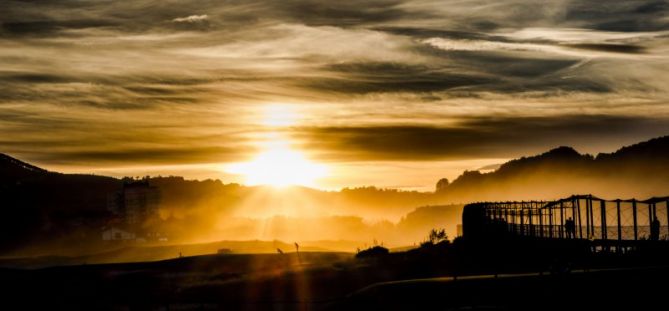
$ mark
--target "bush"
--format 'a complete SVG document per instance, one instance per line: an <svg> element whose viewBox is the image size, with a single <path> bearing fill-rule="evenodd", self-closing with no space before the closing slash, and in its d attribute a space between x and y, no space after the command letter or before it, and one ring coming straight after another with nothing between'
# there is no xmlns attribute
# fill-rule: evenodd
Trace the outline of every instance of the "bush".
<svg viewBox="0 0 669 311"><path fill-rule="evenodd" d="M423 248L430 248L434 246L440 246L447 245L451 244L446 233L444 229L436 230L438 229L432 229L429 233L427 240L424 241L420 243L420 247Z"/></svg>
<svg viewBox="0 0 669 311"><path fill-rule="evenodd" d="M364 250L363 250L357 253L355 257L359 259L368 258L375 258L382 257L389 254L389 250L387 248L380 246L374 246Z"/></svg>
<svg viewBox="0 0 669 311"><path fill-rule="evenodd" d="M443 241L448 241L448 237L444 229L436 230L438 229L432 229L429 234L428 238L430 243L435 244L439 243Z"/></svg>

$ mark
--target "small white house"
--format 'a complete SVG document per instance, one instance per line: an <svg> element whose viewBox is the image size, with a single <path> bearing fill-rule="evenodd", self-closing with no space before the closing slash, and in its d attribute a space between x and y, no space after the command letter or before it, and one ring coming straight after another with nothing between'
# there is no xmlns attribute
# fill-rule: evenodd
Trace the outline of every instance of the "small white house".
<svg viewBox="0 0 669 311"><path fill-rule="evenodd" d="M105 229L102 234L102 239L106 241L117 240L132 240L136 239L136 237L135 233L129 232L115 227L112 227Z"/></svg>

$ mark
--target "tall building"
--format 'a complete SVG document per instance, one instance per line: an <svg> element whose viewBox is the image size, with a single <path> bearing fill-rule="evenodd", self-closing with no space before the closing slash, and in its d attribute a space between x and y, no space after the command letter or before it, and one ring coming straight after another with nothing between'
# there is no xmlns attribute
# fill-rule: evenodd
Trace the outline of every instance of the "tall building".
<svg viewBox="0 0 669 311"><path fill-rule="evenodd" d="M122 190L116 193L111 194L108 198L108 210L123 219L124 223L130 226L142 225L145 221L158 217L158 208L160 200L158 188L150 185L148 177L139 180L127 178L124 181Z"/></svg>
<svg viewBox="0 0 669 311"><path fill-rule="evenodd" d="M125 182L123 189L123 199L125 211L125 222L130 225L141 224L145 221L158 216L159 193L157 188L149 185L149 180L146 178L141 180Z"/></svg>
<svg viewBox="0 0 669 311"><path fill-rule="evenodd" d="M166 239L164 233L160 232L156 222L159 221L159 213L158 209L160 201L160 194L158 188L150 185L148 177L141 179L124 178L123 183L123 187L120 191L110 194L107 199L107 208L115 217L103 229L102 236L103 240L126 240L141 241Z"/></svg>

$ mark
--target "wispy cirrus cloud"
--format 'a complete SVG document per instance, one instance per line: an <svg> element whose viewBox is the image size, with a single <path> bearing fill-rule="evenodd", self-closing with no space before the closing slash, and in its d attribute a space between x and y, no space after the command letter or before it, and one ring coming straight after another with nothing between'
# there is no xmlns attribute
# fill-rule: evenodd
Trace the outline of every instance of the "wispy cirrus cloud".
<svg viewBox="0 0 669 311"><path fill-rule="evenodd" d="M180 17L172 19L173 22L182 23L189 23L202 22L208 20L208 15L204 14L202 15L192 15L184 17Z"/></svg>

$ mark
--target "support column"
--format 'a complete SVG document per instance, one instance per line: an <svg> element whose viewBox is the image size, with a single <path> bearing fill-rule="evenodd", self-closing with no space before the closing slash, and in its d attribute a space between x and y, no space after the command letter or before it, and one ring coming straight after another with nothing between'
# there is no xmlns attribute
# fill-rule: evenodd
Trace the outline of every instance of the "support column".
<svg viewBox="0 0 669 311"><path fill-rule="evenodd" d="M636 199L632 199L633 218L633 223L634 237L634 241L637 241L638 239L638 235L637 216L637 204Z"/></svg>
<svg viewBox="0 0 669 311"><path fill-rule="evenodd" d="M549 217L548 215L549 223L549 238L553 238L554 234L553 233L553 216L552 207L554 206L550 205L548 209Z"/></svg>
<svg viewBox="0 0 669 311"><path fill-rule="evenodd" d="M528 216L529 230L528 235L534 237L535 233L534 231L533 220L533 216L532 203L530 203L530 207L528 210Z"/></svg>
<svg viewBox="0 0 669 311"><path fill-rule="evenodd" d="M510 230L510 227L508 213L508 206L506 203L504 206L504 219L506 224L506 228L507 234Z"/></svg>
<svg viewBox="0 0 669 311"><path fill-rule="evenodd" d="M588 237L590 238L594 238L596 234L595 232L594 219L594 211L592 195L588 195L588 199L590 212L590 220L591 236Z"/></svg>
<svg viewBox="0 0 669 311"><path fill-rule="evenodd" d="M653 220L654 220L653 216L653 212L652 203L648 203L647 205L648 207L648 215L649 223L648 221L649 227L649 231L652 226ZM650 231L649 233L649 238L650 236Z"/></svg>
<svg viewBox="0 0 669 311"><path fill-rule="evenodd" d="M514 221L515 231L517 235L520 235L520 220L521 222L520 213L520 209L517 203L514 202L514 213L515 213L514 217Z"/></svg>
<svg viewBox="0 0 669 311"><path fill-rule="evenodd" d="M576 217L577 213L575 204L573 204L573 200L570 209L572 213L572 220L574 221L574 225L575 227L577 222ZM574 237L572 238L576 238L576 233L574 230Z"/></svg>
<svg viewBox="0 0 669 311"><path fill-rule="evenodd" d="M591 202L588 197L587 199L586 197L586 238L589 239L590 239L591 235L590 218L591 220L591 207L590 209Z"/></svg>
<svg viewBox="0 0 669 311"><path fill-rule="evenodd" d="M544 237L544 231L542 210L540 206L537 210L538 214L539 224L539 237L542 238Z"/></svg>
<svg viewBox="0 0 669 311"><path fill-rule="evenodd" d="M622 234L621 229L622 231L621 220L621 203L620 199L617 199L616 201L617 217L617 221L618 239L619 244L618 246L618 250L620 247L620 243L622 240Z"/></svg>
<svg viewBox="0 0 669 311"><path fill-rule="evenodd" d="M607 240L608 236L607 228L606 209L606 203L604 200L600 200L601 221L601 236L602 240Z"/></svg>
<svg viewBox="0 0 669 311"><path fill-rule="evenodd" d="M576 199L575 202L576 207L577 211L578 219L578 224L579 238L583 240L582 229L581 210L580 207L580 200Z"/></svg>
<svg viewBox="0 0 669 311"><path fill-rule="evenodd" d="M669 201L668 199L665 203L666 213L667 218L668 236L669 238Z"/></svg>
<svg viewBox="0 0 669 311"><path fill-rule="evenodd" d="M560 219L559 236L560 238L564 238L564 213L563 202L560 202Z"/></svg>

